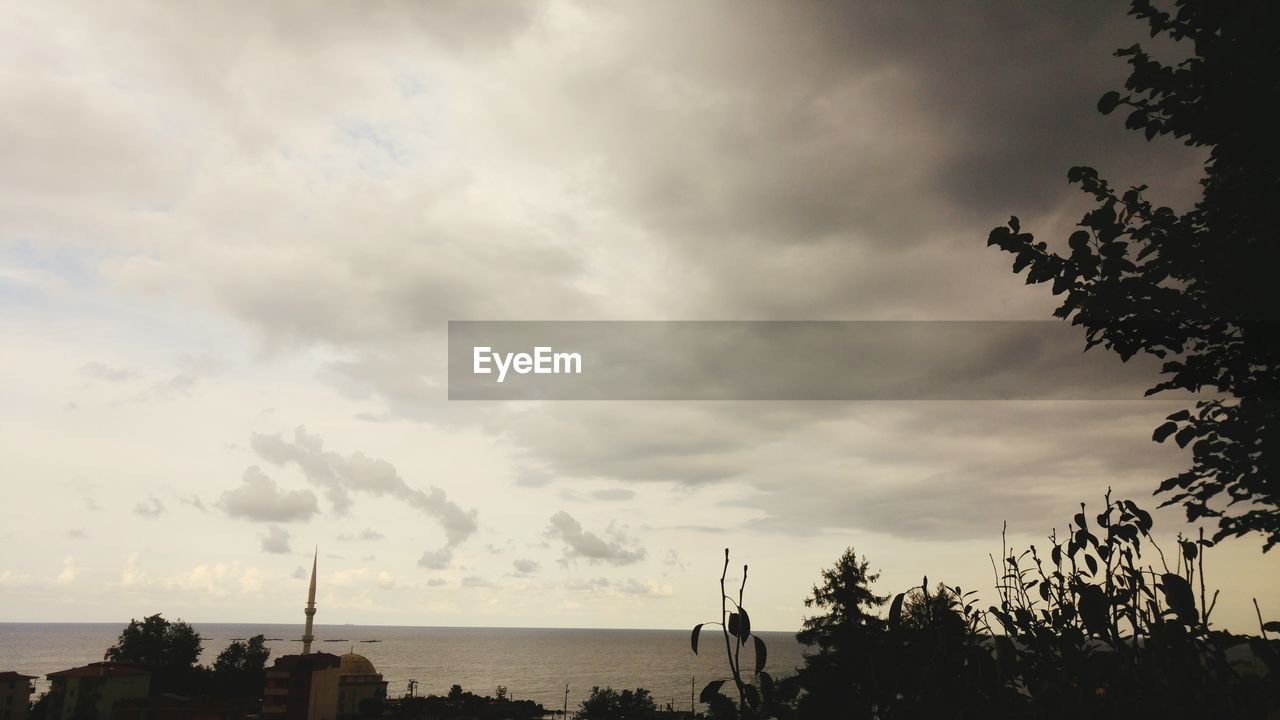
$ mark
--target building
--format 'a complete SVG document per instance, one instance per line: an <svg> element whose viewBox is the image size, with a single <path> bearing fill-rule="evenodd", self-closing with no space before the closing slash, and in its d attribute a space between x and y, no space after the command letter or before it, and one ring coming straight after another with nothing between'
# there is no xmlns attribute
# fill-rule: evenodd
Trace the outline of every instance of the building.
<svg viewBox="0 0 1280 720"><path fill-rule="evenodd" d="M340 657L340 666L338 712L340 717L354 717L364 714L371 707L380 708L386 699L387 683L367 658L352 651Z"/></svg>
<svg viewBox="0 0 1280 720"><path fill-rule="evenodd" d="M385 701L387 684L371 662L363 656L350 652L340 657L327 653L312 653L316 588L316 559L314 558L309 585L301 654L280 656L267 671L262 708L263 720L337 720L355 717L381 705Z"/></svg>
<svg viewBox="0 0 1280 720"><path fill-rule="evenodd" d="M31 681L36 677L24 675L11 671L0 672L0 720L26 720L32 689Z"/></svg>
<svg viewBox="0 0 1280 720"><path fill-rule="evenodd" d="M338 720L338 693L341 659L335 655L321 652L280 656L266 672L266 685L263 696L263 720Z"/></svg>
<svg viewBox="0 0 1280 720"><path fill-rule="evenodd" d="M149 696L151 675L148 671L128 663L96 662L88 665L52 673L46 676L50 683L46 720L111 720L113 707L119 701Z"/></svg>

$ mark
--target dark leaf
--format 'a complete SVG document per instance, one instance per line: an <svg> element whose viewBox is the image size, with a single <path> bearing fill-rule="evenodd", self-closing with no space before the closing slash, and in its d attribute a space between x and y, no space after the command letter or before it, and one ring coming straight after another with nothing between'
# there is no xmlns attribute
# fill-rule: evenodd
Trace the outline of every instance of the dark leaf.
<svg viewBox="0 0 1280 720"><path fill-rule="evenodd" d="M1184 556L1187 560L1192 560L1196 559L1198 552L1198 548L1194 541L1182 541L1181 545Z"/></svg>
<svg viewBox="0 0 1280 720"><path fill-rule="evenodd" d="M1104 94L1099 100L1097 106L1098 111L1104 115L1112 113L1120 102L1120 94L1116 91L1111 91Z"/></svg>
<svg viewBox="0 0 1280 720"><path fill-rule="evenodd" d="M1194 625L1198 620L1198 612L1196 608L1193 591L1188 582L1182 577L1172 573L1166 573L1161 576L1161 588L1165 597L1166 603L1184 625Z"/></svg>
<svg viewBox="0 0 1280 720"><path fill-rule="evenodd" d="M757 708L760 704L760 696L756 686L749 684L743 685L744 698L748 707Z"/></svg>
<svg viewBox="0 0 1280 720"><path fill-rule="evenodd" d="M765 666L767 658L767 649L763 640L757 636L754 637L755 657L755 673L758 674L762 672Z"/></svg>
<svg viewBox="0 0 1280 720"><path fill-rule="evenodd" d="M712 698L719 693L720 689L726 681L724 680L716 680L707 684L701 691L699 695L699 701L703 703L710 703Z"/></svg>
<svg viewBox="0 0 1280 720"><path fill-rule="evenodd" d="M737 613L730 613L728 621L728 630L731 635L738 637L739 635L739 617Z"/></svg>
<svg viewBox="0 0 1280 720"><path fill-rule="evenodd" d="M890 630L896 630L900 627L901 621L902 611L905 594L899 593L894 597L889 611L888 622Z"/></svg>
<svg viewBox="0 0 1280 720"><path fill-rule="evenodd" d="M1149 532L1153 525L1153 521L1151 515L1146 511L1134 506L1133 510L1138 519L1140 527L1144 533Z"/></svg>
<svg viewBox="0 0 1280 720"><path fill-rule="evenodd" d="M694 654L698 654L698 646L701 628L703 627L703 624L698 624L693 629L691 635L691 647Z"/></svg>
<svg viewBox="0 0 1280 720"><path fill-rule="evenodd" d="M1188 426L1179 431L1175 437L1175 440L1180 448L1185 448L1186 446L1196 434L1196 430L1194 426Z"/></svg>
<svg viewBox="0 0 1280 720"><path fill-rule="evenodd" d="M1168 436L1177 431L1178 427L1175 422L1170 421L1165 423L1157 428L1153 433L1152 438L1156 443L1161 443L1168 438Z"/></svg>
<svg viewBox="0 0 1280 720"><path fill-rule="evenodd" d="M1107 599L1101 588L1093 585L1084 585L1079 592L1079 610L1081 618L1089 632L1101 635L1107 635L1109 631L1108 612L1108 604Z"/></svg>

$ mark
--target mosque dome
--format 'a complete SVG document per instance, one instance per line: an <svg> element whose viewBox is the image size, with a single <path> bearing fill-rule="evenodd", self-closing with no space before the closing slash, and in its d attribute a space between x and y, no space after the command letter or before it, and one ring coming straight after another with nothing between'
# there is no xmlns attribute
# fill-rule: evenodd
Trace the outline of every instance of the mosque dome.
<svg viewBox="0 0 1280 720"><path fill-rule="evenodd" d="M372 662L362 655L351 652L340 656L340 675L344 676L361 675L376 675L377 672Z"/></svg>

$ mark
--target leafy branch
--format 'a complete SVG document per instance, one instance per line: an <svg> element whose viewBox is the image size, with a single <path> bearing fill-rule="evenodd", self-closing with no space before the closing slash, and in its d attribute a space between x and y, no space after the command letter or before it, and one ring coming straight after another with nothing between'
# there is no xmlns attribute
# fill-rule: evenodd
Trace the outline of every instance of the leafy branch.
<svg viewBox="0 0 1280 720"><path fill-rule="evenodd" d="M697 655L701 630L704 626L715 625L721 628L724 641L726 661L730 671L730 678L712 680L702 690L699 696L700 701L707 704L713 703L727 681L732 680L738 696L738 711L740 719L748 717L748 709L760 711L772 685L772 679L764 670L767 657L767 648L762 638L752 635L750 617L743 605L748 566L744 564L742 578L736 601L726 593L726 582L731 553L726 547L722 573L719 580L721 611L720 620L697 624L691 632L691 649ZM754 659L753 678L760 686L743 679L741 651L749 640L752 644Z"/></svg>

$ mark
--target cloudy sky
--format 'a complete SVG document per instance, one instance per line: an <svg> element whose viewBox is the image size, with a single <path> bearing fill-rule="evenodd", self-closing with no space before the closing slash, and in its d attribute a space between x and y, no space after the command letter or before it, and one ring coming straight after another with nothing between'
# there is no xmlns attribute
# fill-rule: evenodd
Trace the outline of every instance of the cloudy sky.
<svg viewBox="0 0 1280 720"><path fill-rule="evenodd" d="M851 544L882 570L883 593L929 579L988 589L1005 519L1012 543L1036 542L1109 487L1150 507L1153 486L1189 462L1179 450L1150 442L1151 430L1176 402L751 402L449 403L445 397L447 320L1044 319L1055 305L1044 287L1025 288L1006 255L985 247L986 232L1015 213L1046 240L1064 237L1083 204L1064 181L1068 166L1091 163L1120 185L1148 182L1162 201L1181 207L1193 200L1199 155L1175 145L1147 145L1093 108L1127 73L1110 51L1146 37L1118 3L960 3L943 15L921 3L543 3L5 3L0 9L0 165L0 621L118 621L156 611L197 621L299 621L311 551L320 547L320 622L434 625L686 627L713 613L722 548L751 565L750 606L760 628L796 629L810 585ZM1251 539L1231 541L1210 556L1209 581L1223 587L1218 620L1241 631L1253 624L1250 599L1280 596L1280 561ZM1169 533L1191 529L1171 510L1157 520Z"/></svg>

